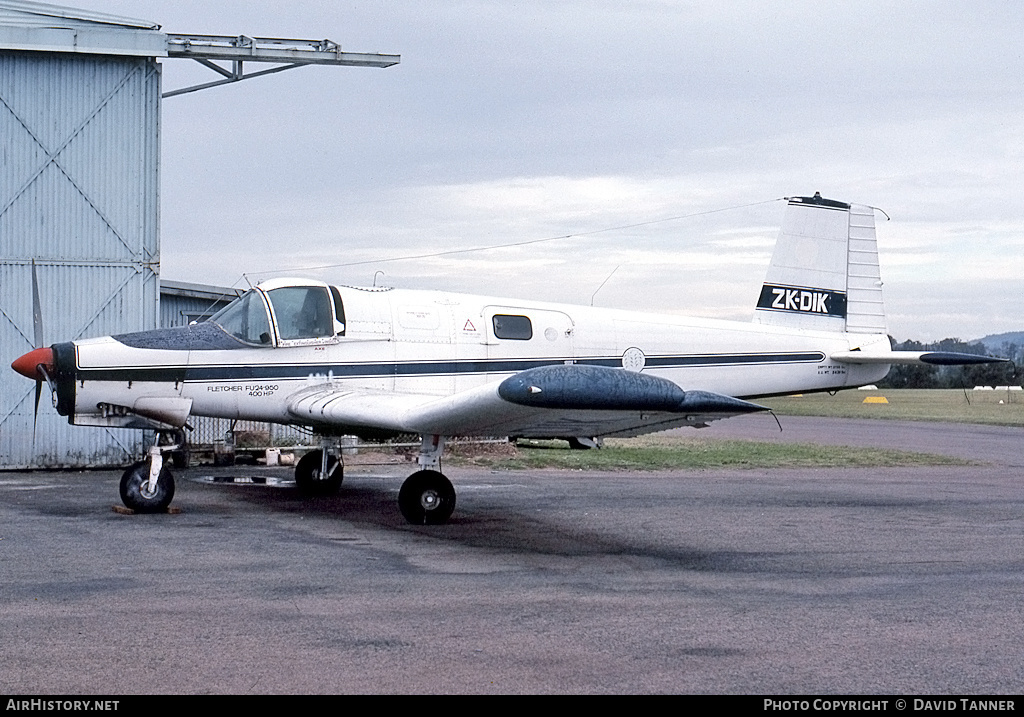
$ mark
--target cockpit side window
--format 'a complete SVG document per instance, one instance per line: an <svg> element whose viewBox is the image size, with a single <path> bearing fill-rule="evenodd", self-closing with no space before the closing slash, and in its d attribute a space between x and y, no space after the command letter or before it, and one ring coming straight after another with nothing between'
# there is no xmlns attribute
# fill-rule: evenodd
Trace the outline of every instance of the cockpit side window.
<svg viewBox="0 0 1024 717"><path fill-rule="evenodd" d="M270 325L263 300L256 291L250 290L210 318L209 321L216 324L229 334L247 343L257 345L269 345L271 341Z"/></svg>
<svg viewBox="0 0 1024 717"><path fill-rule="evenodd" d="M280 339L285 341L304 339L329 338L334 336L334 318L329 293L325 287L303 287L281 287L267 292L273 308Z"/></svg>

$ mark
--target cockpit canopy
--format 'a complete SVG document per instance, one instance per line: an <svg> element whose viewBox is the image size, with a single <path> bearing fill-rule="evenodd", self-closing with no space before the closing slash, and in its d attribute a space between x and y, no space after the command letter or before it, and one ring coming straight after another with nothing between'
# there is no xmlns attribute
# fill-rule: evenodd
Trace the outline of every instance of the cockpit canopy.
<svg viewBox="0 0 1024 717"><path fill-rule="evenodd" d="M230 335L248 344L256 346L321 344L333 342L345 333L344 312L340 294L336 288L325 284L303 281L279 279L264 283L242 295L209 319Z"/></svg>
<svg viewBox="0 0 1024 717"><path fill-rule="evenodd" d="M248 291L207 320L221 327L224 331L246 343L257 345L269 345L272 341L271 329L262 297L255 289Z"/></svg>

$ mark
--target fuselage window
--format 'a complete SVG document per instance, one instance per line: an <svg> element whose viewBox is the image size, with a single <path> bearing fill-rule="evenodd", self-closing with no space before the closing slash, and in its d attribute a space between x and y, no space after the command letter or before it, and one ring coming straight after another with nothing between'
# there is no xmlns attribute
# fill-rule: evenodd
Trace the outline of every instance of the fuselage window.
<svg viewBox="0 0 1024 717"><path fill-rule="evenodd" d="M492 318L492 322L495 336L500 339L523 340L528 340L532 338L533 334L531 321L529 317L517 315L503 315L495 314Z"/></svg>
<svg viewBox="0 0 1024 717"><path fill-rule="evenodd" d="M333 313L328 292L324 287L281 287L268 292L277 323L280 339L285 340L324 338L333 336Z"/></svg>
<svg viewBox="0 0 1024 717"><path fill-rule="evenodd" d="M256 291L250 290L213 316L209 320L219 326L229 334L247 343L257 345L267 345L271 343L270 325L263 300Z"/></svg>

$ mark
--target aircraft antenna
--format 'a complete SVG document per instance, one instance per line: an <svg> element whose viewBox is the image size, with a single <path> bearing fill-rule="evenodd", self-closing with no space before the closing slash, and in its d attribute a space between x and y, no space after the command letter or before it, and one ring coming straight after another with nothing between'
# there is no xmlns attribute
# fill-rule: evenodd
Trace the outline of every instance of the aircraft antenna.
<svg viewBox="0 0 1024 717"><path fill-rule="evenodd" d="M594 298L596 295L610 279L614 274L622 265L617 265L609 274L605 279L593 293L591 297L590 305L593 306L594 304Z"/></svg>

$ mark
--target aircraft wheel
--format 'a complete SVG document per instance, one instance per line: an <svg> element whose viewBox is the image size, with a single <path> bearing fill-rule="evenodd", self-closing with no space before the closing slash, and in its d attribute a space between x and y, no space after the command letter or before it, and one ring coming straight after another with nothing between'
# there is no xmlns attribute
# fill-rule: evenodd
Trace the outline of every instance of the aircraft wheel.
<svg viewBox="0 0 1024 717"><path fill-rule="evenodd" d="M343 468L336 457L328 455L327 472L328 477L321 478L322 458L322 450L316 450L306 454L301 458L296 466L295 473L296 486L301 493L308 496L328 496L336 494L340 490L343 480Z"/></svg>
<svg viewBox="0 0 1024 717"><path fill-rule="evenodd" d="M402 485L399 495L399 506L403 515L409 523L420 525L436 525L446 523L454 511L456 500L456 493L450 481L442 474L436 471L422 470L410 475Z"/></svg>
<svg viewBox="0 0 1024 717"><path fill-rule="evenodd" d="M172 473L164 466L158 477L156 485L151 493L147 488L149 477L149 461L142 461L134 464L125 471L120 482L120 495L124 505L137 513L156 513L165 511L173 499L175 488Z"/></svg>

